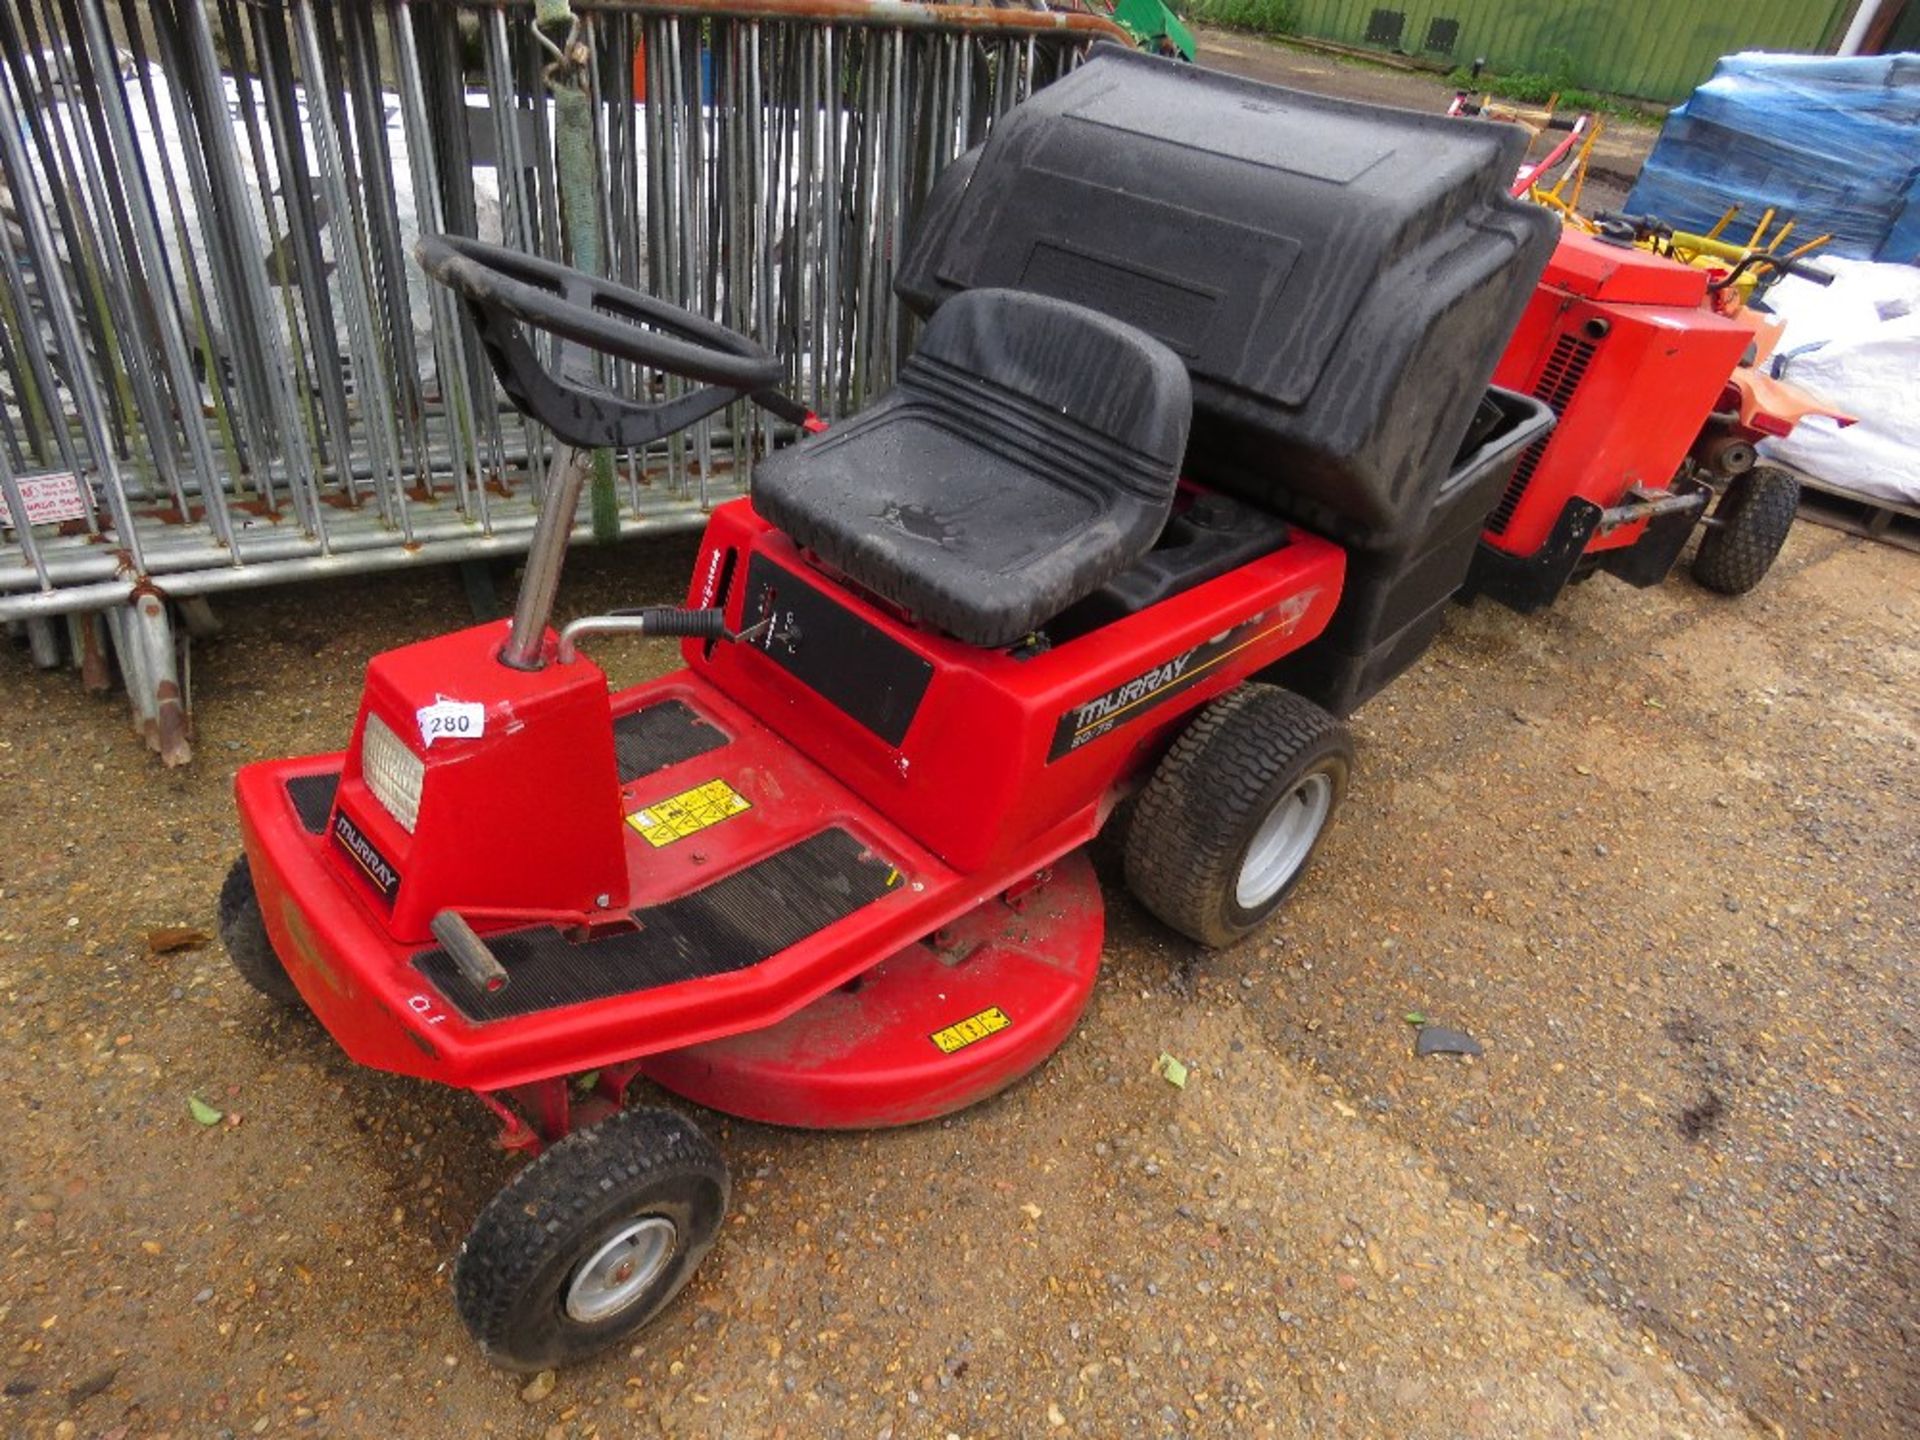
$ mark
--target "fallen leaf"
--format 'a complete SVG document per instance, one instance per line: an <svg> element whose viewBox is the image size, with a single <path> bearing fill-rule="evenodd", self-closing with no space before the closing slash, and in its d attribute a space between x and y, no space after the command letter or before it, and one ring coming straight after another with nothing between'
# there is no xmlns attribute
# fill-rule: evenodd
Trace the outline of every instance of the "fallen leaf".
<svg viewBox="0 0 1920 1440"><path fill-rule="evenodd" d="M177 926L155 928L147 933L146 942L150 954L157 956L202 948L209 943L212 937L205 931L197 928Z"/></svg>
<svg viewBox="0 0 1920 1440"><path fill-rule="evenodd" d="M188 1107L192 1118L202 1126L213 1126L219 1124L224 1117L224 1113L195 1096L189 1098Z"/></svg>
<svg viewBox="0 0 1920 1440"><path fill-rule="evenodd" d="M1168 1083L1176 1088L1185 1089L1190 1071L1183 1062L1163 1051L1155 1064L1155 1069Z"/></svg>

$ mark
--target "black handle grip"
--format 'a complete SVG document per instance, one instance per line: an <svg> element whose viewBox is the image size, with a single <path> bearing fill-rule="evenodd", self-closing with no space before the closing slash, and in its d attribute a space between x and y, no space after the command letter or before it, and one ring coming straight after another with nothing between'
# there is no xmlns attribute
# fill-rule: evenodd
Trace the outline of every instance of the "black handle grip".
<svg viewBox="0 0 1920 1440"><path fill-rule="evenodd" d="M1783 258L1777 259L1770 259L1770 263L1787 273L1824 287L1831 286L1837 277L1834 272L1805 260Z"/></svg>
<svg viewBox="0 0 1920 1440"><path fill-rule="evenodd" d="M642 633L647 636L714 640L726 638L727 632L724 611L718 608L692 609L677 607L643 607L617 610L610 613L624 617L638 617L642 622Z"/></svg>
<svg viewBox="0 0 1920 1440"><path fill-rule="evenodd" d="M1764 288L1771 285L1783 274L1792 274L1823 286L1830 286L1835 278L1834 273L1802 261L1769 255L1763 252L1753 252L1741 259L1728 274L1708 285L1709 291L1720 291L1737 283L1750 268L1764 272L1756 280L1756 286Z"/></svg>
<svg viewBox="0 0 1920 1440"><path fill-rule="evenodd" d="M475 324L500 383L515 406L570 444L587 448L639 446L683 428L754 392L771 389L783 379L783 365L749 338L642 293L541 258L464 237L423 236L414 251L427 275L458 293ZM548 332L587 349L700 382L707 387L668 401L648 404L565 373L564 355L557 374L539 361L525 331Z"/></svg>

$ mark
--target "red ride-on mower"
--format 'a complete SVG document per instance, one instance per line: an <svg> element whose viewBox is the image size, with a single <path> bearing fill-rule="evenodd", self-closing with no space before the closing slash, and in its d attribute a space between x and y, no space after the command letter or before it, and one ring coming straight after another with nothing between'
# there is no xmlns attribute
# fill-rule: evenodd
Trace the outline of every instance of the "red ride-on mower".
<svg viewBox="0 0 1920 1440"><path fill-rule="evenodd" d="M468 239L423 241L422 265L462 297L507 395L566 443L556 455L514 617L376 656L345 753L248 766L236 779L245 850L222 895L222 933L242 974L270 996L303 1000L355 1061L473 1091L501 1118L505 1145L537 1154L476 1220L453 1269L457 1307L490 1358L516 1368L563 1364L622 1337L668 1304L718 1233L729 1190L722 1158L686 1117L632 1100L638 1081L753 1121L826 1128L900 1125L957 1110L1029 1072L1067 1037L1086 1004L1101 954L1103 903L1082 847L1133 790L1124 872L1145 906L1199 943L1223 945L1258 927L1296 884L1346 790L1354 752L1328 708L1255 676L1283 674L1327 704L1345 705L1411 661L1466 568L1477 522L1546 409L1485 382L1550 244L1551 219L1504 196L1520 135L1297 96L1121 51L1106 52L1001 119L988 145L951 166L930 202L901 289L930 320L893 390L859 416L766 457L752 497L714 512L683 608L628 611L547 626L589 446L640 446L747 396L793 422L809 419L773 391L782 369L748 340L635 292ZM616 694L581 648L620 635L678 639L685 668ZM655 403L593 384L587 351L698 382L685 397ZM528 331L562 337L561 358L543 368Z"/></svg>

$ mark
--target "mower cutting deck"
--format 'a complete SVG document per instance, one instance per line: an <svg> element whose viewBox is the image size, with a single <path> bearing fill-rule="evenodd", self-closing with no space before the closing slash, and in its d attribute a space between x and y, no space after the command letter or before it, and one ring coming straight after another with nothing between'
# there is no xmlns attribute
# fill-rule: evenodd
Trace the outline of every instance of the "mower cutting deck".
<svg viewBox="0 0 1920 1440"><path fill-rule="evenodd" d="M423 241L422 266L461 296L507 396L560 438L514 618L376 656L345 752L246 767L236 781L245 852L222 893L222 934L241 973L270 996L304 1002L356 1061L474 1091L503 1121L502 1143L537 1155L478 1217L453 1270L461 1317L494 1361L534 1369L590 1354L658 1314L699 1263L726 1212L726 1165L689 1119L628 1101L640 1080L752 1120L826 1128L911 1123L979 1101L1040 1063L1073 1030L1095 981L1104 921L1085 846L1129 794L1126 882L1151 913L1202 945L1228 944L1262 925L1299 882L1348 787L1354 752L1336 717L1418 657L1472 552L1474 519L1548 415L1539 403L1485 386L1497 349L1539 270L1550 220L1504 196L1519 135L1297 97L1134 55L1107 51L1012 113L937 188L902 290L930 319L890 393L828 430L773 390L784 370L747 339L633 291L469 239ZM585 473L578 447L639 447L745 399L809 434L758 464L754 496L713 513L684 605L547 624ZM678 639L684 668L615 695L582 647L620 636ZM695 382L666 401L597 384L589 352ZM1049 151L1046 204L1023 193L1035 149ZM1131 162L1139 179L1122 191L1090 183ZM1192 284L1170 287L1166 266L1184 254ZM548 367L531 331L566 342Z"/></svg>

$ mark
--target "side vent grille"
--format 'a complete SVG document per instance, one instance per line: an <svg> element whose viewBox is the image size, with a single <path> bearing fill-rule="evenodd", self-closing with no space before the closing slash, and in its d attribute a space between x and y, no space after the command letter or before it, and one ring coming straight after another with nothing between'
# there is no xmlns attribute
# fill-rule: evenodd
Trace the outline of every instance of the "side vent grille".
<svg viewBox="0 0 1920 1440"><path fill-rule="evenodd" d="M1556 340L1550 357L1533 389L1534 396L1548 404L1557 417L1563 415L1588 369L1596 347L1592 341L1563 333ZM1505 493L1487 521L1487 530L1496 535L1503 534L1518 509L1540 460L1554 434L1550 430L1536 439L1522 452Z"/></svg>

